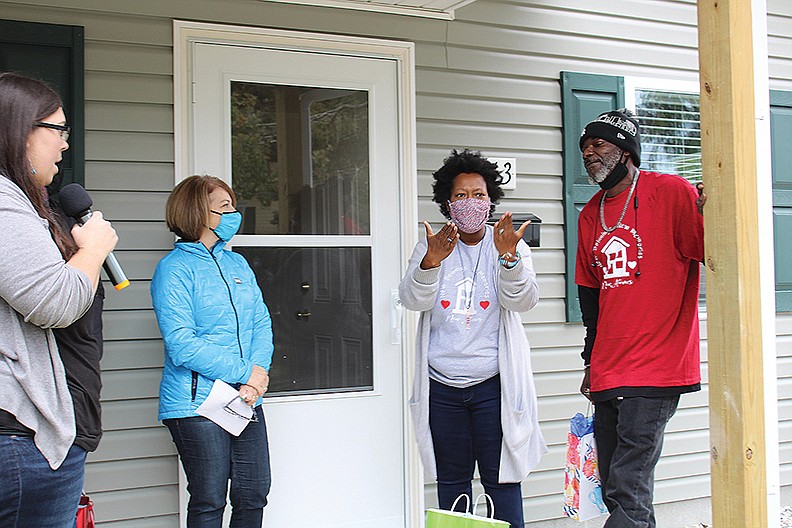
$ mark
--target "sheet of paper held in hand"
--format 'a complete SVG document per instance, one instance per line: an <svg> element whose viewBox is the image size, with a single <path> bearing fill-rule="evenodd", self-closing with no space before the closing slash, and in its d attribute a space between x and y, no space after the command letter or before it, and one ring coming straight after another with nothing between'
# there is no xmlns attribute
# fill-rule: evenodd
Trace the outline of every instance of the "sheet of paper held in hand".
<svg viewBox="0 0 792 528"><path fill-rule="evenodd" d="M218 378L214 383L213 387L206 399L196 410L198 414L211 420L234 436L239 436L249 422L254 410L239 397L239 391Z"/></svg>

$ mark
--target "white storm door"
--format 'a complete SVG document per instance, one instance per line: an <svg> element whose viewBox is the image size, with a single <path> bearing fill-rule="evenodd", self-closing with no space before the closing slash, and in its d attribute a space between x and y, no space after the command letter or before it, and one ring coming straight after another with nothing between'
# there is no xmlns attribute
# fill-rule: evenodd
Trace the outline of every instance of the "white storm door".
<svg viewBox="0 0 792 528"><path fill-rule="evenodd" d="M191 173L216 175L233 185L244 218L242 232L232 240L233 249L245 255L255 271L272 315L276 348L271 371L271 390L264 402L272 464L272 486L264 521L266 528L405 528L405 425L404 364L398 333L392 327L392 291L398 284L403 257L401 250L398 90L397 61L312 52L198 43L192 47L194 98L191 119Z"/></svg>

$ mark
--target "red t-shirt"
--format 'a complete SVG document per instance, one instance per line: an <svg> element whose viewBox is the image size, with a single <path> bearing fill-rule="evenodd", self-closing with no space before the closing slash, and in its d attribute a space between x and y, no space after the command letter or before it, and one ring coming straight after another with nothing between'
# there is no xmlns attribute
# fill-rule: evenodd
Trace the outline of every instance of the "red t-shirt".
<svg viewBox="0 0 792 528"><path fill-rule="evenodd" d="M582 209L578 223L578 246L575 282L579 285L599 289L599 312L596 337L592 353L590 375L592 393L622 387L674 387L694 385L700 382L699 327L698 322L699 265L703 257L703 218L696 206L697 191L690 183L678 176L641 171L635 192L638 202L637 210L632 199L619 226L609 234L601 227L600 204L603 191L599 191ZM629 189L604 201L605 224L610 228L616 224L624 207Z"/></svg>

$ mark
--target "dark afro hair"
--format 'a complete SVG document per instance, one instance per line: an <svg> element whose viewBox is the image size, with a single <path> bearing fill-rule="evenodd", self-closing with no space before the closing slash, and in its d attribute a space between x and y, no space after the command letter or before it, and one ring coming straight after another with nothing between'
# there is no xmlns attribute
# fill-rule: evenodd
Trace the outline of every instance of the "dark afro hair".
<svg viewBox="0 0 792 528"><path fill-rule="evenodd" d="M441 213L450 220L450 214L447 203L450 199L453 182L457 176L464 173L478 174L484 179L491 203L490 216L494 210L495 206L505 194L501 188L502 177L497 169L497 165L482 157L480 152L464 149L461 153L454 149L449 157L445 159L442 167L433 173L434 180L433 189L433 201L439 204Z"/></svg>

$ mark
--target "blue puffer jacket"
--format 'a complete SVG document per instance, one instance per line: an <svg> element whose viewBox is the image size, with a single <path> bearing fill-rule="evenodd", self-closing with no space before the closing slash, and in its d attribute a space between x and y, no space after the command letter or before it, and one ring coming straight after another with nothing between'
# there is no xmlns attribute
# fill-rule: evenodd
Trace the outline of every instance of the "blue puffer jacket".
<svg viewBox="0 0 792 528"><path fill-rule="evenodd" d="M272 326L270 316L253 272L243 256L224 249L225 244L219 241L210 251L200 242L180 242L158 263L151 284L153 305L165 346L165 361L160 387L159 420L196 416L195 411L207 396L215 380L220 379L230 384L244 383L250 378L254 364L269 370L273 352ZM198 383L193 387L193 376Z"/></svg>

